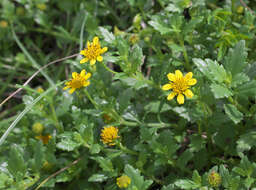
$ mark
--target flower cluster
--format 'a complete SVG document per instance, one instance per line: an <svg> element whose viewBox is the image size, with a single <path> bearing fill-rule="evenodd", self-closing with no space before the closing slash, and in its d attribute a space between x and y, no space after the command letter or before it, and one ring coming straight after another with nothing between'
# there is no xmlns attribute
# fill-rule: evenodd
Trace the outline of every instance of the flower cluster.
<svg viewBox="0 0 256 190"><path fill-rule="evenodd" d="M118 132L118 128L117 128L113 126L108 126L110 127L104 127L101 132L101 138L103 143L108 145L111 146L115 145L116 144L115 141L118 137L119 139Z"/></svg>
<svg viewBox="0 0 256 190"><path fill-rule="evenodd" d="M127 188L130 183L131 183L131 179L126 175L122 175L121 177L117 178L116 183L117 184L119 188Z"/></svg>

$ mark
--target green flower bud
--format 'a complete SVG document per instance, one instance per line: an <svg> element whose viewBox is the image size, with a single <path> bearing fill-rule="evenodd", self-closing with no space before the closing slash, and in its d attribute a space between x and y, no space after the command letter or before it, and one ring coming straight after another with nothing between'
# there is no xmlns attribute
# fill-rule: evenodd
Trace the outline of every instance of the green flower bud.
<svg viewBox="0 0 256 190"><path fill-rule="evenodd" d="M44 128L44 127L41 123L37 122L33 124L32 128L33 132L37 134L41 134Z"/></svg>

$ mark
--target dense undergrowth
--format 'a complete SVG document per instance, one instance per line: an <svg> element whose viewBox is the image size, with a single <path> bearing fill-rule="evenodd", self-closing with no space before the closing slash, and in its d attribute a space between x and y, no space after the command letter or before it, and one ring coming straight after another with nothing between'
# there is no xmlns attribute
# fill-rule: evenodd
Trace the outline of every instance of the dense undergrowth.
<svg viewBox="0 0 256 190"><path fill-rule="evenodd" d="M256 189L256 104L256 56L255 52L256 42L255 36L256 28L255 15L256 5L255 1L237 0L70 0L2 0L0 4L0 76L0 98L1 102L19 87L23 89L0 106L0 189L7 190L43 189L92 190L113 190L123 188L130 190L142 190L217 189L240 190ZM50 62L64 58L40 71L26 86L22 84L41 67Z"/></svg>

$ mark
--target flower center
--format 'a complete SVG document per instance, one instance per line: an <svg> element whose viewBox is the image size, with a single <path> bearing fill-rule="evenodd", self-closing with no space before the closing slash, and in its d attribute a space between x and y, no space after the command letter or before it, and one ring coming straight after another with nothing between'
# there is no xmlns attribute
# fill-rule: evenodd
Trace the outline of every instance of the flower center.
<svg viewBox="0 0 256 190"><path fill-rule="evenodd" d="M81 88L83 85L83 79L80 77L73 79L71 82L70 86L73 88Z"/></svg>
<svg viewBox="0 0 256 190"><path fill-rule="evenodd" d="M188 82L187 84L187 80L184 79L184 77L180 78L177 78L175 82L173 84L172 82L173 90L174 92L178 94L181 94L185 92L189 87Z"/></svg>
<svg viewBox="0 0 256 190"><path fill-rule="evenodd" d="M99 44L93 45L95 44L90 44L85 51L85 56L89 59L96 59L101 53L101 48Z"/></svg>

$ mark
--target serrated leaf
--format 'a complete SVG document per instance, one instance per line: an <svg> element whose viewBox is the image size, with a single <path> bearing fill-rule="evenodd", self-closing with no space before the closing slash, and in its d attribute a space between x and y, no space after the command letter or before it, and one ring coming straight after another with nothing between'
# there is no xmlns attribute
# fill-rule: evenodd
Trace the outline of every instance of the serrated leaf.
<svg viewBox="0 0 256 190"><path fill-rule="evenodd" d="M250 80L248 76L246 74L242 73L239 73L235 75L232 79L231 83L231 87L237 87L237 86L249 81Z"/></svg>
<svg viewBox="0 0 256 190"><path fill-rule="evenodd" d="M182 153L179 157L177 161L177 166L183 170L185 170L186 166L189 160L190 161L193 157L193 153L189 150L191 149L188 149Z"/></svg>
<svg viewBox="0 0 256 190"><path fill-rule="evenodd" d="M241 41L239 41L234 48L235 49L230 49L229 53L225 61L224 65L227 70L231 72L234 77L237 73L238 73L242 72L245 67L247 66L246 62L247 54L245 47L245 41L243 40Z"/></svg>
<svg viewBox="0 0 256 190"><path fill-rule="evenodd" d="M98 156L99 157L92 157L90 158L98 162L103 171L112 172L114 171L113 167L112 162L108 159Z"/></svg>
<svg viewBox="0 0 256 190"><path fill-rule="evenodd" d="M87 180L90 182L102 182L108 179L108 176L107 176L103 174L94 174Z"/></svg>
<svg viewBox="0 0 256 190"><path fill-rule="evenodd" d="M129 61L131 62L131 71L134 72L138 71L143 62L143 55L142 48L136 44L130 51Z"/></svg>
<svg viewBox="0 0 256 190"><path fill-rule="evenodd" d="M26 170L26 165L23 157L22 150L21 148L16 145L12 145L10 151L8 161L8 165L7 167L9 171L17 180L18 181L22 179L25 174Z"/></svg>
<svg viewBox="0 0 256 190"><path fill-rule="evenodd" d="M72 151L79 146L80 146L80 143L77 142L73 140L73 134L70 132L66 132L60 135L61 141L58 143L57 143L56 147L62 150L68 151Z"/></svg>
<svg viewBox="0 0 256 190"><path fill-rule="evenodd" d="M239 87L236 88L236 93L239 95L251 96L255 96L256 94L256 80L253 80L249 82L239 86Z"/></svg>
<svg viewBox="0 0 256 190"><path fill-rule="evenodd" d="M105 41L109 43L113 43L113 42L115 39L115 37L112 32L110 32L106 29L103 27L99 27L99 29L104 38Z"/></svg>
<svg viewBox="0 0 256 190"><path fill-rule="evenodd" d="M197 184L201 186L202 179L197 170L196 169L193 173L192 180Z"/></svg>
<svg viewBox="0 0 256 190"><path fill-rule="evenodd" d="M166 26L165 24L161 22L161 20L156 17L154 18L156 19L149 21L149 25L150 25L162 35L169 33L173 31L170 27Z"/></svg>
<svg viewBox="0 0 256 190"><path fill-rule="evenodd" d="M210 85L211 90L213 93L215 98L217 99L227 97L234 95L233 94L229 89L221 85L213 83L213 84Z"/></svg>
<svg viewBox="0 0 256 190"><path fill-rule="evenodd" d="M138 190L145 190L154 182L151 180L144 180L144 177L140 175L140 171L138 169L134 169L131 165L128 164L126 165L124 170L126 175L131 178L131 186L135 186Z"/></svg>
<svg viewBox="0 0 256 190"><path fill-rule="evenodd" d="M235 124L239 123L243 118L243 114L239 111L237 109L234 105L230 104L224 104L224 108L225 112L229 117Z"/></svg>
<svg viewBox="0 0 256 190"><path fill-rule="evenodd" d="M181 180L177 180L175 183L176 186L183 189L197 189L201 186L197 184L190 180L180 179Z"/></svg>
<svg viewBox="0 0 256 190"><path fill-rule="evenodd" d="M256 146L256 131L252 131L250 132L249 132L245 134L240 136L239 140L237 142L237 146L238 152L240 152L249 151L251 148Z"/></svg>

